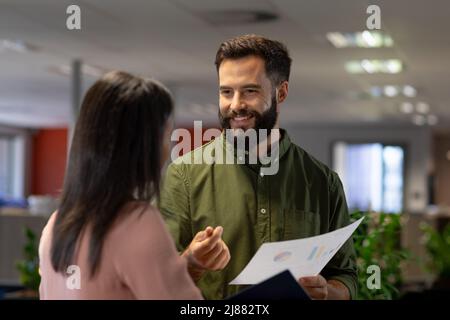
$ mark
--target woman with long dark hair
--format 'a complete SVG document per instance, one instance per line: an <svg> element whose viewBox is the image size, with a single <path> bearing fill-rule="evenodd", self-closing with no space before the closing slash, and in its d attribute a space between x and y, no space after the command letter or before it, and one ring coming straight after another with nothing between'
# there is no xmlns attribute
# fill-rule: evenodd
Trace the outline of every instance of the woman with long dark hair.
<svg viewBox="0 0 450 320"><path fill-rule="evenodd" d="M149 204L158 195L162 166L167 158L172 120L173 103L169 91L155 81L143 79L123 72L110 72L97 81L89 90L84 99L74 133L61 201L59 208L51 217L43 232L39 248L41 281L40 290L40 299L200 299L201 295L188 273L185 259L180 257L157 209Z"/></svg>

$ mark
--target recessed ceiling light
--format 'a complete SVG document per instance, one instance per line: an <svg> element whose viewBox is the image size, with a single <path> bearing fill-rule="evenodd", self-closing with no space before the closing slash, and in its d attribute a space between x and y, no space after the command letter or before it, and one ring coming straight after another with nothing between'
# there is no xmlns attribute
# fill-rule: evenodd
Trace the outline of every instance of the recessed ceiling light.
<svg viewBox="0 0 450 320"><path fill-rule="evenodd" d="M361 63L362 68L368 73L372 74L373 73L376 71L376 64L369 60L365 59L366 60L362 60Z"/></svg>
<svg viewBox="0 0 450 320"><path fill-rule="evenodd" d="M390 36L386 36L384 39L384 46L387 47L392 47L394 45L394 41L393 40Z"/></svg>
<svg viewBox="0 0 450 320"><path fill-rule="evenodd" d="M418 102L416 106L416 110L417 112L423 114L427 114L430 110L430 105L424 102Z"/></svg>
<svg viewBox="0 0 450 320"><path fill-rule="evenodd" d="M346 37L346 36L341 33L337 32L331 32L326 34L327 39L337 48L344 48L349 46L349 43Z"/></svg>
<svg viewBox="0 0 450 320"><path fill-rule="evenodd" d="M396 86L389 85L384 87L384 94L388 97L393 97L397 96L399 92Z"/></svg>
<svg viewBox="0 0 450 320"><path fill-rule="evenodd" d="M373 60L365 59L363 60L356 60L348 61L345 66L348 73L357 74L367 73L371 74L376 73L380 73L395 74L401 72L403 68L403 62L397 59L381 60Z"/></svg>
<svg viewBox="0 0 450 320"><path fill-rule="evenodd" d="M386 68L387 72L385 73L393 73L391 74L399 73L401 70L402 72L402 64L400 60L397 60L394 59L390 60L386 60L382 65Z"/></svg>
<svg viewBox="0 0 450 320"><path fill-rule="evenodd" d="M334 47L339 48L355 47L364 48L392 47L394 43L390 36L377 31L370 31L366 30L362 32L345 33L337 32L330 32L326 34L326 37Z"/></svg>
<svg viewBox="0 0 450 320"><path fill-rule="evenodd" d="M412 103L408 102L403 102L400 107L400 108L403 113L410 114L414 111L414 107Z"/></svg>
<svg viewBox="0 0 450 320"><path fill-rule="evenodd" d="M372 86L368 92L373 98L386 97L388 97L393 98L398 96L399 95L403 95L408 98L412 97L412 92L414 92L414 97L417 90L413 87L408 85L408 86L391 85L387 85L385 86Z"/></svg>
<svg viewBox="0 0 450 320"><path fill-rule="evenodd" d="M353 74L357 74L364 73L364 69L362 68L361 63L360 61L350 61L346 63L345 67L347 72Z"/></svg>
<svg viewBox="0 0 450 320"><path fill-rule="evenodd" d="M410 97L412 98L416 96L417 95L417 91L413 86L409 85L405 85L403 88L403 93L406 97Z"/></svg>
<svg viewBox="0 0 450 320"><path fill-rule="evenodd" d="M419 125L417 126L422 126L427 122L425 116L421 115L414 115L412 120L414 124Z"/></svg>
<svg viewBox="0 0 450 320"><path fill-rule="evenodd" d="M364 30L361 35L362 37L362 38L369 47L376 47L377 45L377 40L374 35L375 33L372 34L370 31Z"/></svg>

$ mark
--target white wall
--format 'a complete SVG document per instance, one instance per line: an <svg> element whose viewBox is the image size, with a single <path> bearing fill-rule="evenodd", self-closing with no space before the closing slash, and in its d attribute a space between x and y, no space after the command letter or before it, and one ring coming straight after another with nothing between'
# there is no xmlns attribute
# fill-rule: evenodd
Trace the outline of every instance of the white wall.
<svg viewBox="0 0 450 320"><path fill-rule="evenodd" d="M428 198L427 181L427 177L431 162L431 130L426 127L414 127L410 126L404 127L364 126L290 126L285 126L292 141L310 153L319 160L331 167L331 160L332 156L331 152L333 142L340 140L355 142L376 142L400 144L406 147L406 168L405 191L405 209L410 212L423 212L427 205Z"/></svg>

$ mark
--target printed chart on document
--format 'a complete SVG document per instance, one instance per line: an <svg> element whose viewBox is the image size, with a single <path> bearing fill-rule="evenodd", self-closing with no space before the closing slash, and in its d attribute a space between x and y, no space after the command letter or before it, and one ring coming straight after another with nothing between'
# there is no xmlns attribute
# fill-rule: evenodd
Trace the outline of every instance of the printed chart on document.
<svg viewBox="0 0 450 320"><path fill-rule="evenodd" d="M345 227L325 234L308 238L268 243L264 243L258 250L254 256L240 274L230 283L231 285L250 284L255 284L269 278L274 275L287 269L291 272L296 279L306 276L313 276L318 275L321 271L351 236L363 219L362 218Z"/></svg>

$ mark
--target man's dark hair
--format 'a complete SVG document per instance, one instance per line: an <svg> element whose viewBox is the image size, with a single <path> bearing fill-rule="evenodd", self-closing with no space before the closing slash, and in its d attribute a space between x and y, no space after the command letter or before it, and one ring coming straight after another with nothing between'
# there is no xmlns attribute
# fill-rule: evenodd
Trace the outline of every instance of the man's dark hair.
<svg viewBox="0 0 450 320"><path fill-rule="evenodd" d="M131 201L142 201L149 203L152 198L159 195L162 154L162 145L165 127L173 109L173 103L170 93L160 84L152 80L145 79L123 72L114 71L105 75L89 89L83 101L74 133L61 201L54 226L51 248L51 262L55 271L65 273L67 268L71 264L77 249L77 240L89 224L91 230L88 260L92 277L99 266L103 243L105 237L126 204Z"/></svg>
<svg viewBox="0 0 450 320"><path fill-rule="evenodd" d="M265 61L265 71L273 86L278 86L281 82L289 80L291 61L286 46L278 41L272 40L256 35L245 35L233 38L226 41L221 44L217 52L215 62L217 73L221 64L226 59L237 59L253 55L260 57Z"/></svg>

